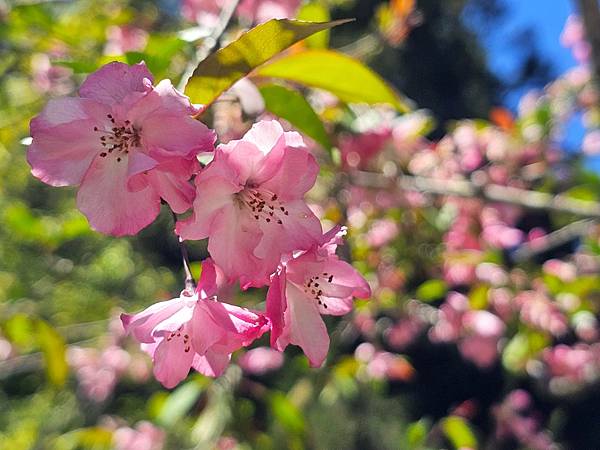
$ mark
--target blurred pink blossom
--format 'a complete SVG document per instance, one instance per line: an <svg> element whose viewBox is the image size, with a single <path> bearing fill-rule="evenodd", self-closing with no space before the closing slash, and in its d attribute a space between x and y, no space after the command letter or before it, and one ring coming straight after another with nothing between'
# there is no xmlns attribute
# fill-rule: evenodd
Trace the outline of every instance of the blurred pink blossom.
<svg viewBox="0 0 600 450"><path fill-rule="evenodd" d="M514 300L514 304L519 308L521 320L533 327L550 333L555 336L563 336L568 330L568 322L565 316L560 310L557 304L555 303L543 293L529 290L531 291L522 291L517 294Z"/></svg>
<svg viewBox="0 0 600 450"><path fill-rule="evenodd" d="M146 421L141 421L136 424L135 428L125 427L120 427L116 429L113 435L113 441L115 446L115 450L163 450L165 442L165 432L161 429Z"/></svg>
<svg viewBox="0 0 600 450"><path fill-rule="evenodd" d="M107 41L104 50L104 54L116 56L122 55L128 52L142 52L146 46L148 39L148 33L142 29L131 25L126 25L124 26L109 26L106 30Z"/></svg>
<svg viewBox="0 0 600 450"><path fill-rule="evenodd" d="M584 154L591 155L595 155L600 154L600 130L592 130L585 135L582 144L582 150Z"/></svg>
<svg viewBox="0 0 600 450"><path fill-rule="evenodd" d="M300 6L302 0L242 0L239 5L236 12L238 16L252 23L261 23L273 19L293 18Z"/></svg>
<svg viewBox="0 0 600 450"><path fill-rule="evenodd" d="M532 406L532 401L530 396L525 390L516 390L508 394L500 405L496 405L492 410L496 423L496 438L502 440L515 439L522 445L533 450L558 450L559 448L552 440L550 435L547 431L543 431L541 422L536 417L535 412L531 410Z"/></svg>
<svg viewBox="0 0 600 450"><path fill-rule="evenodd" d="M577 269L574 264L557 259L551 259L544 262L542 267L543 271L548 274L558 277L561 281L566 282L572 282L576 279L577 275Z"/></svg>
<svg viewBox="0 0 600 450"><path fill-rule="evenodd" d="M398 235L399 229L396 221L389 219L381 219L374 222L371 226L367 234L366 238L369 245L376 248L386 245Z"/></svg>
<svg viewBox="0 0 600 450"><path fill-rule="evenodd" d="M463 337L458 346L463 357L473 362L481 368L486 368L492 366L498 358L499 351L498 346L500 338L503 336L505 329L504 323L495 315L487 311L478 310L476 311L469 311L464 315L462 323L463 329Z"/></svg>
<svg viewBox="0 0 600 450"><path fill-rule="evenodd" d="M380 129L369 131L358 134L342 134L339 139L339 147L342 155L342 159L347 167L354 168L365 169L371 160L377 156L391 137L391 130L385 126Z"/></svg>
<svg viewBox="0 0 600 450"><path fill-rule="evenodd" d="M245 372L252 375L261 375L278 369L284 364L284 354L269 347L257 347L246 352L239 358L238 363Z"/></svg>

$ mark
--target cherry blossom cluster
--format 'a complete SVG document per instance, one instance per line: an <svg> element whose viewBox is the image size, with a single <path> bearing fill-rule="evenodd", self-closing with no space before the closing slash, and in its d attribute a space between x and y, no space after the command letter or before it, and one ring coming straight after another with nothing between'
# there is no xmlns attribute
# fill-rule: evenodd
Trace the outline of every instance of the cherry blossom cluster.
<svg viewBox="0 0 600 450"><path fill-rule="evenodd" d="M242 0L236 9L235 13L239 19L250 24L257 23L261 23L274 18L280 19L294 17L301 4L301 0ZM218 23L222 9L227 5L227 0L183 0L181 10L183 16L188 20L210 29L215 27Z"/></svg>
<svg viewBox="0 0 600 450"><path fill-rule="evenodd" d="M222 375L233 352L250 344L270 330L272 347L281 352L290 344L301 346L313 367L321 366L327 355L330 340L321 315L342 315L351 311L354 297L369 298L370 286L354 268L334 253L346 230L338 226L324 234L320 221L303 199L316 180L319 168L315 158L307 149L300 133L285 131L277 121L259 121L242 138L214 147L217 135L195 117L200 111L166 79L153 86L152 76L143 63L131 66L113 61L88 77L79 89L79 97L53 99L31 123L32 142L27 155L34 176L53 186L78 186L77 205L96 231L115 236L133 235L155 220L164 202L178 215L192 209L190 216L177 222L175 230L181 240L208 239L209 258L202 263L202 274L196 290L185 289L178 298L155 304L138 314L121 316L124 327L154 359L154 375L165 387L173 387L186 377L191 368L210 376ZM218 277L228 284L238 283L242 289L268 287L265 312L253 311L219 301ZM213 156L205 167L197 160L200 154Z"/></svg>

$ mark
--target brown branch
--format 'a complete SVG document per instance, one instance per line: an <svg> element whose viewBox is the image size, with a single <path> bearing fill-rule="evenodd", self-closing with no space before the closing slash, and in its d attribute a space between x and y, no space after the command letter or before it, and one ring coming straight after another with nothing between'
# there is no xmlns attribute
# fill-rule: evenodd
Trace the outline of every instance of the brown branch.
<svg viewBox="0 0 600 450"><path fill-rule="evenodd" d="M592 48L592 61L596 79L596 83L600 83L600 8L597 0L577 0L579 9L584 25L586 32L586 36Z"/></svg>
<svg viewBox="0 0 600 450"><path fill-rule="evenodd" d="M400 189L434 194L470 198L479 198L489 201L510 204L533 210L546 210L573 214L582 217L600 219L600 203L580 200L561 195L557 195L500 185L490 184L479 186L472 182L465 180L446 180L417 176L403 175L397 178L391 178L379 173L359 171L352 176L352 181L355 185L376 188L386 188L395 187Z"/></svg>
<svg viewBox="0 0 600 450"><path fill-rule="evenodd" d="M214 49L218 45L219 41L227 28L240 1L241 0L231 0L222 8L218 23L213 30L210 36L206 37L198 48L194 57L188 64L178 86L178 89L183 92L187 83L200 62L202 62Z"/></svg>
<svg viewBox="0 0 600 450"><path fill-rule="evenodd" d="M597 226L597 220L593 219L583 219L569 224L549 234L526 243L522 244L514 253L513 258L516 262L520 262L528 260L536 256L561 246L570 242L574 239L587 235L593 227Z"/></svg>

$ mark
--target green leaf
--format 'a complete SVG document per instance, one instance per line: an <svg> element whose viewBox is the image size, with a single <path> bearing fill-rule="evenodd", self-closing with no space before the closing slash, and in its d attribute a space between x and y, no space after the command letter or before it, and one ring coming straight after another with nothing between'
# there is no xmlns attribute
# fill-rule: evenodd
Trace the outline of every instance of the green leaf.
<svg viewBox="0 0 600 450"><path fill-rule="evenodd" d="M198 381L192 380L182 385L173 391L168 397L162 406L161 410L157 418L157 422L163 426L170 427L176 424L192 407L195 404L204 388Z"/></svg>
<svg viewBox="0 0 600 450"><path fill-rule="evenodd" d="M21 348L20 351L26 352L31 350L35 343L34 323L25 313L20 313L9 318L3 325L3 331L11 342Z"/></svg>
<svg viewBox="0 0 600 450"><path fill-rule="evenodd" d="M349 20L341 20L324 23L316 23L282 19L273 19L258 26L243 34L240 38L210 55L197 66L185 89L185 94L189 96L193 103L210 104L222 93L257 67L263 64L292 45L316 33L347 22Z"/></svg>
<svg viewBox="0 0 600 450"><path fill-rule="evenodd" d="M424 419L419 420L410 424L406 431L406 440L409 449L416 449L420 448L424 445L430 428L430 424L428 420Z"/></svg>
<svg viewBox="0 0 600 450"><path fill-rule="evenodd" d="M423 283L417 288L416 293L417 298L423 301L432 301L440 299L447 293L448 287L446 283L442 280L431 279Z"/></svg>
<svg viewBox="0 0 600 450"><path fill-rule="evenodd" d="M321 3L315 2L310 2L302 6L296 16L298 20L313 22L327 22L331 20L329 9ZM327 48L329 45L329 37L330 33L328 29L317 33L307 38L306 43L309 48Z"/></svg>
<svg viewBox="0 0 600 450"><path fill-rule="evenodd" d="M54 441L52 448L58 450L110 450L113 446L113 432L107 428L97 427L88 427L74 430L57 437Z"/></svg>
<svg viewBox="0 0 600 450"><path fill-rule="evenodd" d="M540 332L525 329L515 334L505 347L502 354L502 361L504 366L508 371L516 373L524 371L528 361L550 344L549 338Z"/></svg>
<svg viewBox="0 0 600 450"><path fill-rule="evenodd" d="M58 332L47 323L38 319L35 323L35 331L38 344L43 354L48 378L50 382L58 386L63 386L67 378L69 369L66 359L66 348L64 340Z"/></svg>
<svg viewBox="0 0 600 450"><path fill-rule="evenodd" d="M290 80L308 86L326 90L337 96L340 100L351 103L389 104L401 111L409 111L409 107L400 95L377 74L361 62L346 55L328 50L309 50L285 56L261 67L257 71L257 75Z"/></svg>
<svg viewBox="0 0 600 450"><path fill-rule="evenodd" d="M442 428L445 434L448 439L456 449L465 448L477 448L477 440L474 434L470 428L466 420L458 416L450 416L442 420Z"/></svg>
<svg viewBox="0 0 600 450"><path fill-rule="evenodd" d="M301 434L304 430L305 424L303 416L300 410L281 392L273 392L269 399L270 408L276 422L280 424L291 434Z"/></svg>
<svg viewBox="0 0 600 450"><path fill-rule="evenodd" d="M488 303L488 297L489 287L484 284L479 284L472 287L468 295L469 301L471 308L481 310L486 308Z"/></svg>
<svg viewBox="0 0 600 450"><path fill-rule="evenodd" d="M274 114L288 121L298 129L313 139L327 149L331 149L332 145L325 129L319 117L305 98L297 92L278 85L267 85L261 87L260 91L265 101L265 105L267 109Z"/></svg>
<svg viewBox="0 0 600 450"><path fill-rule="evenodd" d="M85 73L89 73L93 72L98 69L98 65L95 61L91 60L85 60L87 61L79 60L75 60L71 61L67 60L56 60L51 63L60 66L67 67L73 70L74 73L78 74Z"/></svg>

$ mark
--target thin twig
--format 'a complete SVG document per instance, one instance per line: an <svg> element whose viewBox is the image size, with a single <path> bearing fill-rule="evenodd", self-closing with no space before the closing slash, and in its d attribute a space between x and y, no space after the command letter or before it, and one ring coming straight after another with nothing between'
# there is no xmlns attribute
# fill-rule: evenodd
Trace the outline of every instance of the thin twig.
<svg viewBox="0 0 600 450"><path fill-rule="evenodd" d="M217 24L210 36L206 37L198 48L194 57L188 64L178 86L179 91L184 91L188 81L199 64L201 62L211 53L217 45L223 34L227 28L238 5L241 0L231 0L223 7Z"/></svg>
<svg viewBox="0 0 600 450"><path fill-rule="evenodd" d="M185 244L182 238L178 236L178 243L180 251L182 258L182 262L184 270L185 276L185 287L184 292L189 294L193 294L196 288L196 284L193 276L191 271L188 252ZM175 223L178 221L177 216L173 211L172 214Z"/></svg>
<svg viewBox="0 0 600 450"><path fill-rule="evenodd" d="M588 235L591 229L598 224L596 219L583 219L569 224L549 234L523 244L514 252L513 259L517 262L529 260L536 256L557 248L572 241L582 236Z"/></svg>
<svg viewBox="0 0 600 450"><path fill-rule="evenodd" d="M557 212L568 213L587 218L600 218L600 203L575 199L564 195L558 195L494 184L489 184L481 186L466 180L456 180L438 179L419 176L404 175L400 177L391 178L379 173L359 171L352 176L352 183L360 186L378 188L396 187L400 189L440 195L479 198L489 201L510 204L536 210L548 210Z"/></svg>

